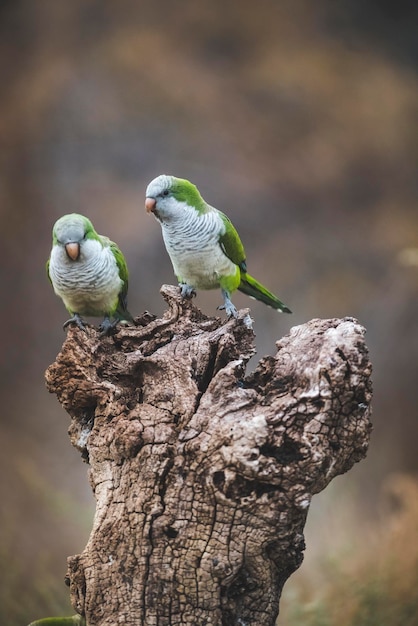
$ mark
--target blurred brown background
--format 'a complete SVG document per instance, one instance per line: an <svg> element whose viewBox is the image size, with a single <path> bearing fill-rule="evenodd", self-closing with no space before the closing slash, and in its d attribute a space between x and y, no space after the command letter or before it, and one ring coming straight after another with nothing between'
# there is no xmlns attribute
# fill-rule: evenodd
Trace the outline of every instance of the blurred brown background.
<svg viewBox="0 0 418 626"><path fill-rule="evenodd" d="M395 474L411 480L417 470L418 340L418 105L418 5L411 2L275 0L125 1L74 0L70 2L5 0L0 5L0 171L2 313L0 451L1 484L0 531L0 623L18 626L38 617L72 612L63 583L67 555L82 551L88 536L94 508L86 468L67 438L68 417L44 387L43 374L61 347L66 312L45 277L45 262L50 252L52 224L63 213L80 212L90 217L98 231L113 238L124 251L131 273L129 304L133 315L149 310L160 315L165 308L158 287L175 281L158 224L144 212L145 185L160 172L192 179L208 202L228 213L244 240L250 271L278 294L295 313L284 317L238 293L233 300L240 307L250 306L256 324L258 357L274 352L274 343L293 326L315 317L356 316L365 327L374 368L374 431L368 458L314 499L307 527L306 562L286 586L281 623L298 623L289 615L295 597L300 606L317 601L332 570L322 565L337 553L342 564L382 529L382 491ZM207 314L216 314L220 292L199 294L197 302Z"/></svg>

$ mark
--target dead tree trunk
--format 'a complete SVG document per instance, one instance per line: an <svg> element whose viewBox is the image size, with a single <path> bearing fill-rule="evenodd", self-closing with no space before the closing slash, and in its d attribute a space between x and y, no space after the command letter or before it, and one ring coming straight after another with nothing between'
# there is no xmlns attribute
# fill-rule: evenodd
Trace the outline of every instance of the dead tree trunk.
<svg viewBox="0 0 418 626"><path fill-rule="evenodd" d="M47 384L71 416L70 440L90 466L90 478L97 505L92 533L83 553L68 559L68 578L74 610L85 616L88 626L126 626L273 625L278 614L280 594L285 581L301 564L304 547L303 529L312 495L319 492L337 475L347 471L366 454L370 430L371 370L362 327L353 318L316 320L294 328L277 343L277 355L261 359L253 374L245 376L245 366L254 351L249 311L241 311L237 319L207 318L189 302L181 300L178 288L165 286L161 290L170 307L161 320L144 313L137 326L121 329L114 337L101 339L93 327L84 332L71 327L56 362L47 369Z"/></svg>

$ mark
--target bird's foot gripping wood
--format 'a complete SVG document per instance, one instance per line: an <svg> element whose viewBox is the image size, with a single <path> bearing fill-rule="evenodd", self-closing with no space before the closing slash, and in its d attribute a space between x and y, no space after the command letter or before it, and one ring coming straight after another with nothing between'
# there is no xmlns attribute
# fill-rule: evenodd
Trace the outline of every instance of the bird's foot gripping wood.
<svg viewBox="0 0 418 626"><path fill-rule="evenodd" d="M107 316L105 316L102 322L99 326L100 336L102 337L106 336L110 336L116 329L119 320L117 319L112 320Z"/></svg>
<svg viewBox="0 0 418 626"><path fill-rule="evenodd" d="M74 315L63 324L63 328L64 330L71 325L74 324L80 329L84 331L86 331L86 327L84 322L80 315L78 313L74 313Z"/></svg>
<svg viewBox="0 0 418 626"><path fill-rule="evenodd" d="M304 546L303 530L312 495L322 490L334 477L345 472L366 455L370 432L371 370L362 327L353 318L317 320L295 327L278 342L275 356L262 357L252 374L246 375L245 365L254 353L254 332L244 323L248 309L225 321L205 316L173 286L163 286L162 292L170 307L160 320L146 315L104 342L89 328L86 336L73 328L46 376L49 391L54 392L71 417L69 432L72 443L90 464L89 474L97 505L92 533L83 552L68 559L68 578L73 607L92 626L137 625L146 626L190 626L247 624L253 626L274 626L283 584L302 562Z"/></svg>
<svg viewBox="0 0 418 626"><path fill-rule="evenodd" d="M232 302L230 298L229 292L225 291L227 290L222 289L222 295L224 300L224 304L217 306L218 310L225 310L226 313L228 318L232 317L236 318L238 317L238 313L236 308Z"/></svg>
<svg viewBox="0 0 418 626"><path fill-rule="evenodd" d="M195 289L191 286L185 283L180 283L179 285L181 293L182 298L189 299L190 299L196 296L196 293Z"/></svg>

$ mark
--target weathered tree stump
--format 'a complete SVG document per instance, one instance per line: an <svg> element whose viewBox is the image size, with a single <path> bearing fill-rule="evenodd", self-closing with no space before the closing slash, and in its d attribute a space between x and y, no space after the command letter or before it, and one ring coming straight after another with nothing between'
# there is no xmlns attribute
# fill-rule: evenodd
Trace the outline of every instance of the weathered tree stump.
<svg viewBox="0 0 418 626"><path fill-rule="evenodd" d="M146 313L132 327L122 328L112 338L100 338L95 328L71 328L55 363L46 371L47 384L71 416L70 440L90 466L90 478L97 505L92 533L83 553L68 559L68 579L74 610L85 616L88 626L163 626L236 625L267 626L275 624L283 582L301 565L304 547L303 529L312 495L319 492L337 475L345 472L366 455L370 430L371 370L362 327L353 318L318 320L294 328L277 343L277 355L262 358L253 374L245 375L246 363L254 352L254 336L248 311L240 311L238 319L207 318L191 302L182 300L176 287L164 286L161 291L170 308L160 320Z"/></svg>

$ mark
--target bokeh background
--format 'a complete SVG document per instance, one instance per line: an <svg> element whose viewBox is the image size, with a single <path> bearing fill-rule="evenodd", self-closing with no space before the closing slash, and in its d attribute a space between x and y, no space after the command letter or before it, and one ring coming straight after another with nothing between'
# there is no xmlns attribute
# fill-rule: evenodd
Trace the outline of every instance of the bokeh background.
<svg viewBox="0 0 418 626"><path fill-rule="evenodd" d="M23 626L37 617L72 613L64 583L67 555L81 552L87 540L94 509L85 466L67 438L68 417L44 386L44 371L60 349L66 312L45 278L45 262L50 250L52 223L63 214L76 211L90 216L99 232L109 235L124 251L131 273L129 302L132 314L164 312L159 285L175 282L158 223L144 212L145 185L160 172L192 179L206 200L229 214L245 242L250 271L277 293L295 312L285 317L238 294L233 298L238 307L250 306L255 320L258 357L274 352L274 343L293 326L315 317L355 316L365 326L374 369L374 429L368 458L313 499L306 529L307 548L304 564L285 586L278 625L418 625L418 419L418 180L418 4L410 2L275 0L186 0L182 1L4 0L0 6L0 174L2 317L1 331L0 500L0 624ZM220 293L198 294L197 303L207 314L216 314Z"/></svg>

